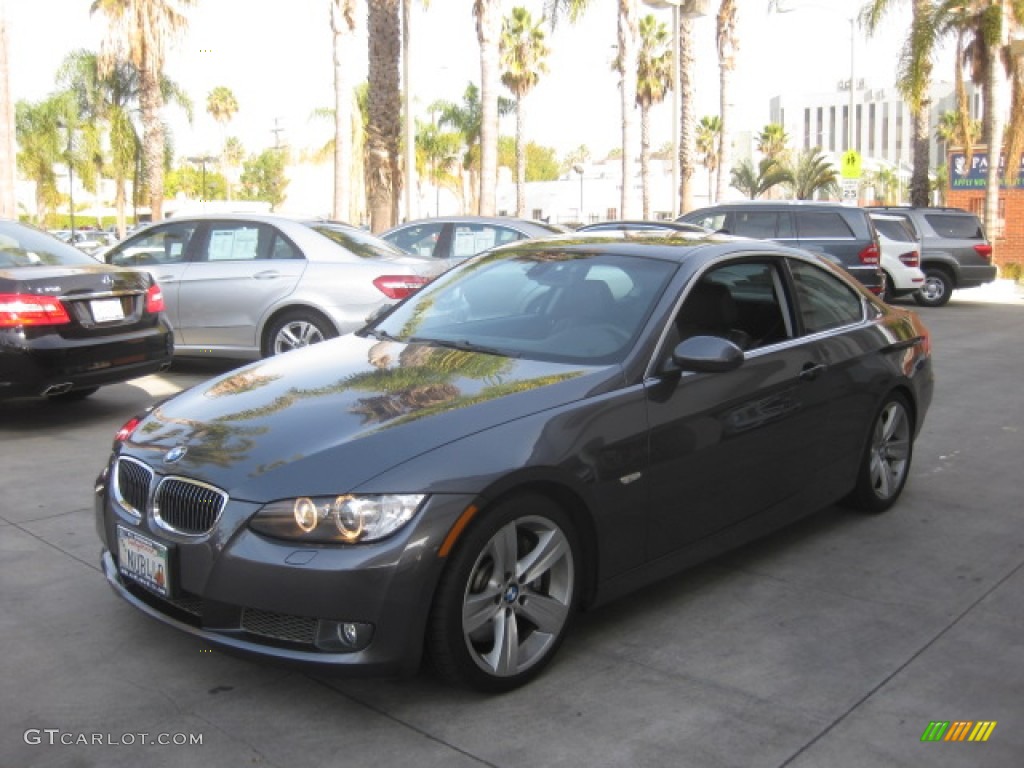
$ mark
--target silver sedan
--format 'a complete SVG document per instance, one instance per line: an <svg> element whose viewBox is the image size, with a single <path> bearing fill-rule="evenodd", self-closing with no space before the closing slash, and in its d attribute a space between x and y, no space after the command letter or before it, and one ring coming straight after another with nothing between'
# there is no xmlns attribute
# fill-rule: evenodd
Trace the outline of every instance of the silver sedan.
<svg viewBox="0 0 1024 768"><path fill-rule="evenodd" d="M102 258L110 264L140 268L151 273L163 289L168 316L175 329L175 350L177 355L243 358L267 357L357 329L383 307L404 298L442 271L445 265L405 253L365 231L346 225L318 220L300 220L267 214L213 214L177 218L150 226L109 249Z"/></svg>

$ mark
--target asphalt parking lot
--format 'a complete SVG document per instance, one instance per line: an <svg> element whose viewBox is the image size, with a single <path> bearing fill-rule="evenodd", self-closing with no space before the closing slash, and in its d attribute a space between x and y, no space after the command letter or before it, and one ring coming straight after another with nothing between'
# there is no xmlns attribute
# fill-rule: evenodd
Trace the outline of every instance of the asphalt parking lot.
<svg viewBox="0 0 1024 768"><path fill-rule="evenodd" d="M1024 537L1020 479L1024 454L1024 295L1010 284L958 293L948 307L921 311L932 331L937 380L935 401L918 442L911 478L899 506L881 517L864 517L833 507L767 539L580 617L555 662L538 681L512 694L491 698L443 686L428 670L403 681L332 679L231 658L140 614L114 596L100 573L90 490L117 428L143 405L227 368L212 362L176 364L170 373L107 388L81 404L0 403L0 676L0 766L380 766L751 767L1021 766L1024 753ZM985 742L921 741L933 721L996 722Z"/></svg>

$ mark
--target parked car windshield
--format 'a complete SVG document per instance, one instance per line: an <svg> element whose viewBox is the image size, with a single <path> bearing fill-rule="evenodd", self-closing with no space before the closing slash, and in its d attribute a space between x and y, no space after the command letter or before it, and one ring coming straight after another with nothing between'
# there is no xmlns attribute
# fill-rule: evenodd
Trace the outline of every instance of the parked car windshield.
<svg viewBox="0 0 1024 768"><path fill-rule="evenodd" d="M28 226L11 222L0 222L0 268L25 267L37 266L41 267L58 266L97 265L97 260L48 234Z"/></svg>
<svg viewBox="0 0 1024 768"><path fill-rule="evenodd" d="M320 222L306 224L314 231L340 245L353 254L362 258L376 259L381 258L391 259L407 255L403 251L368 232L352 227L343 227Z"/></svg>
<svg viewBox="0 0 1024 768"><path fill-rule="evenodd" d="M586 254L545 250L503 251L476 259L434 281L376 324L366 333L407 342L421 342L524 358L565 362L604 364L623 360L676 268L673 263L609 254Z"/></svg>

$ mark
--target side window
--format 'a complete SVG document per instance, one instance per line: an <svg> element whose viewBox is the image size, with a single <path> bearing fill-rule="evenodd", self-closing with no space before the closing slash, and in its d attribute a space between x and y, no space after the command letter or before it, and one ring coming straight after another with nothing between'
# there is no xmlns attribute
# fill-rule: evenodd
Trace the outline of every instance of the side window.
<svg viewBox="0 0 1024 768"><path fill-rule="evenodd" d="M252 261L260 258L260 229L257 224L245 222L217 222L210 226L206 246L198 256L198 260L212 262L235 261ZM264 247L269 245L268 238L264 236Z"/></svg>
<svg viewBox="0 0 1024 768"><path fill-rule="evenodd" d="M723 212L709 212L695 217L688 217L683 220L687 223L695 224L714 231L718 231L724 228L726 223L726 214Z"/></svg>
<svg viewBox="0 0 1024 768"><path fill-rule="evenodd" d="M178 222L165 225L148 231L136 239L132 238L113 250L108 256L109 263L121 266L143 266L179 263L186 259L188 244L195 229L195 224Z"/></svg>
<svg viewBox="0 0 1024 768"><path fill-rule="evenodd" d="M452 251L453 258L464 259L499 245L516 240L522 239L522 235L515 231L507 228L484 224L469 224L465 225L455 225L453 234Z"/></svg>
<svg viewBox="0 0 1024 768"><path fill-rule="evenodd" d="M796 215L797 227L800 239L851 239L855 236L840 212L824 211L811 211L797 210Z"/></svg>
<svg viewBox="0 0 1024 768"><path fill-rule="evenodd" d="M715 268L705 273L689 291L677 316L675 323L679 341L697 335L712 335L729 339L742 349L750 350L783 341L793 336L792 327L783 297L782 280L774 260L736 262Z"/></svg>
<svg viewBox="0 0 1024 768"><path fill-rule="evenodd" d="M772 211L752 211L742 210L732 212L729 230L732 235L762 239L772 239L778 236L780 214Z"/></svg>
<svg viewBox="0 0 1024 768"><path fill-rule="evenodd" d="M429 258L434 256L435 247L441 236L444 224L435 222L410 226L388 234L385 239L405 252Z"/></svg>
<svg viewBox="0 0 1024 768"><path fill-rule="evenodd" d="M812 334L859 322L863 319L864 310L861 297L838 278L821 268L796 260L790 260L790 267L795 285L800 317L803 325L804 334Z"/></svg>
<svg viewBox="0 0 1024 768"><path fill-rule="evenodd" d="M289 240L281 233L275 230L269 233L271 241L268 258L273 259L303 259L304 257L301 251Z"/></svg>

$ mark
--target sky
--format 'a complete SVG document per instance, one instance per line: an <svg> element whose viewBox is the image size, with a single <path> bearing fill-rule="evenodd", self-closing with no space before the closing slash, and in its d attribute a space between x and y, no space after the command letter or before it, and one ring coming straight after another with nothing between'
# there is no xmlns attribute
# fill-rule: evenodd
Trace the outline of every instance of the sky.
<svg viewBox="0 0 1024 768"><path fill-rule="evenodd" d="M195 104L195 119L190 125L177 110L168 109L177 155L217 154L226 134L206 113L206 95L217 85L232 89L240 109L225 132L240 137L247 151L259 151L274 144L274 127L280 128L281 140L298 150L320 147L333 135L329 122L313 116L315 110L333 107L333 71L328 0L198 0L188 9L189 31L172 46L165 72L185 89ZM768 100L781 93L829 92L850 75L851 19L864 0L790 0L788 14L767 13L768 0L739 0L740 50L734 80L736 130L758 131L769 121ZM584 144L596 160L618 145L621 137L620 100L611 66L616 38L616 0L591 0L590 8L576 25L564 19L547 35L551 52L547 71L526 101L528 138L557 150L559 157ZM98 51L106 30L101 16L89 17L90 0L0 0L8 22L12 90L16 99L41 100L55 89L55 74L66 53L82 48ZM438 99L459 101L468 81L479 83L479 49L469 0L432 0L428 11L416 3L411 26L413 111L420 119L429 120L428 106ZM854 39L853 73L873 87L891 87L909 20L909 3L898 3L880 32L869 41L858 27ZM697 117L718 112L718 75L714 15L694 21L697 41ZM674 120L669 100L652 114L652 144L656 147L670 140ZM538 18L543 0L505 0L506 14L513 5L525 5ZM951 64L939 64L936 78L952 80ZM641 3L641 14L652 13L669 23L671 12L652 10ZM365 76L365 49L358 53L360 78ZM501 132L513 135L514 127L510 117Z"/></svg>

